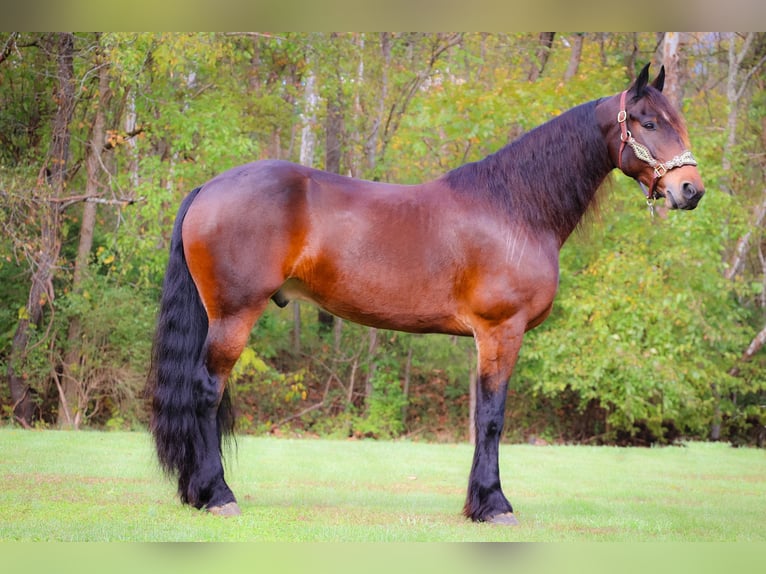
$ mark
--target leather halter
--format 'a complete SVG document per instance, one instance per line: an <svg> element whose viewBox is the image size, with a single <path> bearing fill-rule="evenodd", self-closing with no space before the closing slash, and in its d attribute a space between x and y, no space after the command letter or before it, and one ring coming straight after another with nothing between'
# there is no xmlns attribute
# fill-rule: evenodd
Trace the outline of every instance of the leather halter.
<svg viewBox="0 0 766 574"><path fill-rule="evenodd" d="M630 145L637 158L647 163L654 168L654 176L648 191L645 185L636 178L649 202L659 197L656 193L656 188L659 181L669 170L686 165L698 165L690 150L685 151L666 162L661 162L654 158L648 148L635 140L627 127L626 97L627 90L620 95L620 109L618 113L617 120L621 130L621 143L618 156L618 166L622 171L622 155L626 145Z"/></svg>

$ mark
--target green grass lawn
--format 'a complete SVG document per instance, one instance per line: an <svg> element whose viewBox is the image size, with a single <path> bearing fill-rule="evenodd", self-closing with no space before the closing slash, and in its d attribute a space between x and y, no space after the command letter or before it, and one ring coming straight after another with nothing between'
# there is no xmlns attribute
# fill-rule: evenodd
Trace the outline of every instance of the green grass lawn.
<svg viewBox="0 0 766 574"><path fill-rule="evenodd" d="M386 542L395 541L766 541L766 451L753 449L735 449L723 444L692 443L684 447L633 449L603 447L503 445L501 449L501 477L521 525L514 528L469 523L460 515L472 454L471 446L420 443L239 437L237 451L228 458L227 479L239 500L243 516L223 519L180 505L173 484L162 476L155 461L148 433L27 431L0 429L0 541L322 541Z"/></svg>

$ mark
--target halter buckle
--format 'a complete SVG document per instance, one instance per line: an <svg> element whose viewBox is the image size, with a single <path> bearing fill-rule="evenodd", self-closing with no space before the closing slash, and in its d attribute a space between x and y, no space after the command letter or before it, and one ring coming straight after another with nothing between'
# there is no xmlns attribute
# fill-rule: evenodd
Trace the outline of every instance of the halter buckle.
<svg viewBox="0 0 766 574"><path fill-rule="evenodd" d="M658 179L664 176L667 172L668 171L664 164L658 164L654 169L655 177Z"/></svg>
<svg viewBox="0 0 766 574"><path fill-rule="evenodd" d="M618 112L617 119L618 123L623 123L625 122L627 118L627 114L626 110L623 109Z"/></svg>

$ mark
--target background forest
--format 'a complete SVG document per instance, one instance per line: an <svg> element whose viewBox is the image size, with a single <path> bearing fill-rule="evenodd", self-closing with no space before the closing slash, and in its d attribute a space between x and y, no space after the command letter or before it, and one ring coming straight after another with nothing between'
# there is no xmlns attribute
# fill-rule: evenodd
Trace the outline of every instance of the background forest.
<svg viewBox="0 0 766 574"><path fill-rule="evenodd" d="M75 428L142 428L147 418L142 392L173 219L184 194L224 169L259 158L281 158L355 177L409 183L425 180L491 153L529 129L578 104L625 89L646 61L667 67L666 94L683 110L707 193L695 212L649 214L636 184L615 171L598 211L562 249L560 291L550 319L528 334L509 391L505 440L634 444L666 443L683 437L762 445L766 434L766 354L759 352L766 338L766 180L766 33L543 33L539 34L419 33L193 33L0 33L0 403L5 424ZM272 305L254 330L230 383L241 432L468 441L475 354L472 340L381 331L344 322L310 306L293 304L282 310Z"/></svg>

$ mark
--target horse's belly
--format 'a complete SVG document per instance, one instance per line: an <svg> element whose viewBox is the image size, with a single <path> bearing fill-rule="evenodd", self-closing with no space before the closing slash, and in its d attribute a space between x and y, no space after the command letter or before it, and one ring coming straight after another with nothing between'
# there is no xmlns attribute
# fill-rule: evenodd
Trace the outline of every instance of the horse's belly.
<svg viewBox="0 0 766 574"><path fill-rule="evenodd" d="M286 281L278 293L278 298L285 300L301 300L310 302L343 319L371 327L417 333L439 333L461 335L472 335L471 326L457 314L449 301L424 292L382 292L369 286L355 289L347 289L338 285L330 285L320 290L312 289L302 281L293 278Z"/></svg>

